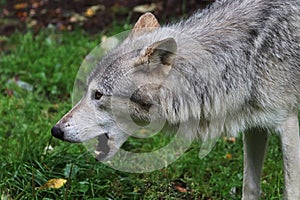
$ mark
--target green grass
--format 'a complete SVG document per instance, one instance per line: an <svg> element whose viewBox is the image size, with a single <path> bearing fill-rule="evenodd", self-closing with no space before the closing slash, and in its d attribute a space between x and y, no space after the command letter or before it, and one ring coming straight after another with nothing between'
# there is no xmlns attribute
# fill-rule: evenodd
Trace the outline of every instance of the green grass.
<svg viewBox="0 0 300 200"><path fill-rule="evenodd" d="M84 57L100 42L101 35L91 36L79 31L60 33L49 30L45 30L34 37L31 33L22 34L16 33L7 39L6 50L0 54L0 150L0 192L3 199L144 199L240 199L242 191L242 164L243 155L241 138L237 139L236 143L225 142L221 139L217 143L211 153L203 159L198 158L199 146L195 141L189 150L178 160L166 168L151 173L137 174L127 173L114 170L95 160L85 149L84 145L67 143L51 138L50 130L59 118L71 108L71 100L70 95L76 74ZM283 188L282 167L281 156L278 138L274 135L270 142L270 146L264 168L262 180L263 195L261 199L281 199ZM35 189L53 178L61 178L68 179L67 184L61 188L41 190ZM21 80L26 82L33 86L33 91L24 90L9 80L16 76ZM160 143L159 139L150 139L144 144L135 144L136 140L128 144L147 149L153 145L149 142ZM54 148L52 151L44 152L49 143ZM180 192L175 186L185 188L188 192ZM231 159L226 158L226 154L231 154Z"/></svg>

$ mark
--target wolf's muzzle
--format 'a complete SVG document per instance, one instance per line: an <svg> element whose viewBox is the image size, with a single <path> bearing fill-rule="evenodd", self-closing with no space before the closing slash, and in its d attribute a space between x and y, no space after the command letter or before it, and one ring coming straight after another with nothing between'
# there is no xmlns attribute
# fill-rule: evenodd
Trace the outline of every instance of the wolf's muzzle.
<svg viewBox="0 0 300 200"><path fill-rule="evenodd" d="M53 136L59 139L64 140L64 132L60 129L61 128L55 125L51 130L52 136Z"/></svg>

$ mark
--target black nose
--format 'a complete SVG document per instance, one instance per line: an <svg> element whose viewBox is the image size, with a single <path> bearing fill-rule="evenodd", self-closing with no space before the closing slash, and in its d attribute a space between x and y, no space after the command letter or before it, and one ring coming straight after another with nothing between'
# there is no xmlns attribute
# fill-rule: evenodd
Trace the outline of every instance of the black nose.
<svg viewBox="0 0 300 200"><path fill-rule="evenodd" d="M51 131L52 135L57 138L63 140L64 132L59 128L61 127L55 126L51 129Z"/></svg>

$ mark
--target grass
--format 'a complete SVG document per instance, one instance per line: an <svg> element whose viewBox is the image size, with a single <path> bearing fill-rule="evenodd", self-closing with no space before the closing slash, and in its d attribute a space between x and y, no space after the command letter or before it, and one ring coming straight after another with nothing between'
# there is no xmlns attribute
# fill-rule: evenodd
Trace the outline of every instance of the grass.
<svg viewBox="0 0 300 200"><path fill-rule="evenodd" d="M94 199L234 199L241 199L242 187L242 166L243 154L241 137L234 143L220 139L210 154L203 159L198 158L199 145L195 141L189 150L178 160L166 168L154 172L141 174L126 173L112 169L103 164L98 162L88 153L83 145L66 143L51 138L50 130L59 118L71 108L71 100L70 96L77 71L83 59L100 41L101 35L91 36L80 31L68 32L56 32L52 30L45 30L35 36L30 32L25 34L17 33L7 38L6 49L0 56L0 93L0 187L1 199ZM263 172L262 183L263 194L261 199L281 199L283 190L282 165L278 138L274 135L271 140ZM66 185L58 189L36 189L52 178L63 178L68 180ZM10 79L17 78L33 86L32 91L23 89ZM52 151L44 151L49 143L53 147ZM161 142L158 140L148 140L157 143ZM152 144L145 143L146 148ZM130 145L136 145L134 140Z"/></svg>

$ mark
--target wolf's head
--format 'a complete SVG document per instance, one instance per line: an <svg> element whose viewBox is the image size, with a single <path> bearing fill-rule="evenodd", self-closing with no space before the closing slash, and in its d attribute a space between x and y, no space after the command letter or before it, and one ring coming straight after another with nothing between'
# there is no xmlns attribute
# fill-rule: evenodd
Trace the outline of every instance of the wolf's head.
<svg viewBox="0 0 300 200"><path fill-rule="evenodd" d="M107 159L114 155L119 148L127 139L137 125L144 125L161 118L168 118L171 122L176 112L176 102L169 87L172 87L171 71L173 63L176 58L177 44L175 40L171 37L166 37L159 40L153 41L151 34L159 29L159 25L155 17L151 13L146 13L139 18L132 31L122 44L112 50L98 63L96 67L89 76L87 82L87 90L82 98L51 130L53 136L62 140L72 142L83 142L91 139L97 137L98 141L96 149L99 159Z"/></svg>

